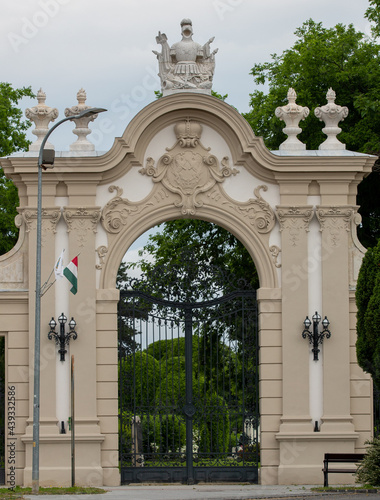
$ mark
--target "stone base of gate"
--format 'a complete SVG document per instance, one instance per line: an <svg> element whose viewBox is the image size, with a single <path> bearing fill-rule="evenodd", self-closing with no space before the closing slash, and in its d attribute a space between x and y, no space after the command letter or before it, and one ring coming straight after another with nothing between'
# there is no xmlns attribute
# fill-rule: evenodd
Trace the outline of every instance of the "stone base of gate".
<svg viewBox="0 0 380 500"><path fill-rule="evenodd" d="M71 486L72 479L71 464L71 434L59 435L46 435L40 436L39 467L39 485L43 487L56 486L67 487ZM75 484L78 486L92 486L96 487L105 486L105 481L109 485L116 485L120 484L120 476L118 470L108 471L106 481L104 471L101 462L101 445L104 440L104 436L87 434L89 435L78 435L75 439ZM25 436L21 439L24 442L26 451L25 456L25 464L23 483L25 487L32 486L32 468L33 438L30 436ZM110 482L110 473L114 476Z"/></svg>
<svg viewBox="0 0 380 500"><path fill-rule="evenodd" d="M328 433L323 431L307 434L291 434L287 435L283 434L277 434L276 438L279 443L280 464L278 468L278 484L286 485L297 484L309 484L323 485L323 461L325 453L355 453L355 444L359 436L359 434L353 432L349 433ZM332 474L329 478L329 484L354 484L355 480L354 476L349 474Z"/></svg>

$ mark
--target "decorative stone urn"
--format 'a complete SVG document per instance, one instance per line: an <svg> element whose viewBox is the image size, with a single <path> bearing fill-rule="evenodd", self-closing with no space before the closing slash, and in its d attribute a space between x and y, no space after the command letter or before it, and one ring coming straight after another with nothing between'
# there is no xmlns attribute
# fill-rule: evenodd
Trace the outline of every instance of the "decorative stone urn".
<svg viewBox="0 0 380 500"><path fill-rule="evenodd" d="M47 133L49 123L54 121L58 117L59 113L57 108L51 108L45 104L46 97L46 93L40 88L37 95L38 104L32 108L28 108L25 110L25 114L28 119L34 122L36 126L32 133L37 136L37 140L29 146L29 151L39 151L43 139ZM44 149L54 149L53 143L47 142Z"/></svg>
<svg viewBox="0 0 380 500"><path fill-rule="evenodd" d="M335 104L336 92L330 87L326 95L328 103L321 107L317 107L315 110L315 116L325 123L325 127L322 129L323 133L327 135L327 139L319 146L319 150L343 150L347 147L337 139L337 135L343 130L338 125L339 122L345 119L348 115L349 111L346 106L343 107L339 105Z"/></svg>
<svg viewBox="0 0 380 500"><path fill-rule="evenodd" d="M84 117L75 120L76 127L73 131L74 134L78 136L77 140L70 145L70 151L94 151L96 146L92 143L87 139L87 135L91 134L91 130L88 126L89 122L93 121L97 118L98 114ZM67 117L76 115L83 111L92 107L85 104L86 100L86 93L83 88L78 91L77 96L78 104L70 108L65 108L65 116Z"/></svg>
<svg viewBox="0 0 380 500"><path fill-rule="evenodd" d="M276 117L284 121L286 126L283 131L288 137L279 147L280 150L287 150L291 151L298 150L306 150L306 145L301 142L297 137L298 134L302 132L302 130L299 126L300 120L305 119L309 114L309 108L298 105L296 103L297 94L293 88L289 88L287 96L288 104L284 106L276 108L275 113Z"/></svg>

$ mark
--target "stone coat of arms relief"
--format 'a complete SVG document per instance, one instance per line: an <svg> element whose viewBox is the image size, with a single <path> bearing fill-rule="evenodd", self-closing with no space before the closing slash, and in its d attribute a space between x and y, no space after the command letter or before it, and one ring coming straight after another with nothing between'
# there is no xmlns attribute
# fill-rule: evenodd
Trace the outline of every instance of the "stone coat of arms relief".
<svg viewBox="0 0 380 500"><path fill-rule="evenodd" d="M154 183L160 183L171 192L179 195L181 200L174 204L180 209L183 215L194 215L197 209L204 204L197 196L212 189L216 183L222 183L226 177L238 174L238 170L230 167L228 156L222 159L220 168L218 159L210 153L210 149L203 146L200 140L203 127L198 123L186 118L185 122L175 124L174 129L177 140L172 148L166 148L167 152L159 159L156 168L154 158L148 158L145 167L140 170L140 174L151 176Z"/></svg>

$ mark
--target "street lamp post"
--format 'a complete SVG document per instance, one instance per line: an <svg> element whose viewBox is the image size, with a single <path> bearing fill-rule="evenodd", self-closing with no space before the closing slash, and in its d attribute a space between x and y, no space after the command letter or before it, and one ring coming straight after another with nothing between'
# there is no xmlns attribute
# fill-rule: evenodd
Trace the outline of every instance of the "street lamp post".
<svg viewBox="0 0 380 500"><path fill-rule="evenodd" d="M35 340L34 363L34 385L33 408L33 444L32 467L32 490L33 494L37 494L39 490L39 430L40 408L40 322L41 300L41 242L42 210L42 168L45 168L44 163L52 165L54 162L54 153L51 149L44 152L44 147L50 134L60 125L66 121L93 115L107 110L100 108L89 108L76 115L64 118L51 127L42 141L39 152L38 163L38 181L37 204L37 232L36 255L36 278L35 301Z"/></svg>

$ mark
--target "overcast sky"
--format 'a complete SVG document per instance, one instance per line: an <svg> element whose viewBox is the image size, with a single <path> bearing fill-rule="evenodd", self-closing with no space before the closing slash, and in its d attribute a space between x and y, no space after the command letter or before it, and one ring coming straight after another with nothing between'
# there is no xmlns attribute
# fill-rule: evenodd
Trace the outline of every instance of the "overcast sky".
<svg viewBox="0 0 380 500"><path fill-rule="evenodd" d="M65 108L77 104L76 95L81 86L87 91L87 105L108 108L108 112L101 115L91 126L94 131L89 137L95 144L97 150L106 151L112 146L114 137L121 136L131 118L141 109L155 99L154 90L160 89L157 61L151 50L161 50L154 40L159 31L166 33L170 45L180 40L180 21L187 16L193 21L194 40L202 44L214 35L213 49L218 48L213 90L229 95L228 102L242 112L249 111L249 93L255 89L250 70L255 63L269 61L271 53L281 53L295 42L294 30L309 18L323 22L324 26L331 27L338 23L353 23L356 28L369 34L369 23L363 18L368 5L368 0L194 0L188 2L169 0L2 0L0 23L2 40L0 45L1 80L11 83L14 87L31 86L35 94L41 86L47 95L47 104L59 109L59 118L63 118ZM57 150L67 150L76 137L71 133L72 123L63 125L50 137ZM35 100L25 99L20 103L23 110L36 104ZM31 140L36 138L29 132Z"/></svg>

